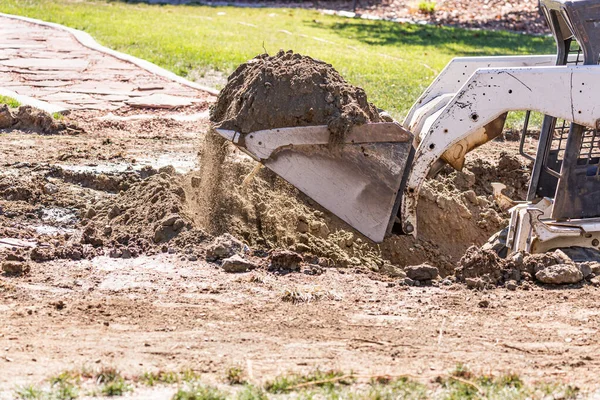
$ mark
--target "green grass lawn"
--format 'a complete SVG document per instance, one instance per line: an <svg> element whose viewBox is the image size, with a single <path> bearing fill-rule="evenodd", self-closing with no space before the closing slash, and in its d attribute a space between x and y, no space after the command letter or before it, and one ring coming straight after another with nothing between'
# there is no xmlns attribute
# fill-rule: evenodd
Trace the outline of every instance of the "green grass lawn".
<svg viewBox="0 0 600 400"><path fill-rule="evenodd" d="M32 17L63 24L86 31L104 45L151 61L182 76L193 76L199 72L214 70L230 73L239 64L266 50L272 54L281 49L289 49L330 62L349 82L364 87L371 101L398 118L404 117L414 101L450 59L457 56L476 55L541 54L555 52L553 39L503 32L477 31L326 16L314 11L294 9L244 8L197 6L164 6L114 1L32 0L0 0L0 11Z"/></svg>

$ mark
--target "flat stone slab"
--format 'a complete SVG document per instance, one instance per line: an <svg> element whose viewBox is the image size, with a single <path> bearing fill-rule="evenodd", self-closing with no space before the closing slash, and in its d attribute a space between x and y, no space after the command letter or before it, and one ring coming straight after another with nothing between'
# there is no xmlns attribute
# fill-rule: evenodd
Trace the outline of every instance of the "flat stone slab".
<svg viewBox="0 0 600 400"><path fill-rule="evenodd" d="M188 106L191 106L195 102L193 98L189 98L174 96L166 94L154 94L147 96L133 98L126 101L127 104L133 107L142 108L149 108L172 109Z"/></svg>
<svg viewBox="0 0 600 400"><path fill-rule="evenodd" d="M69 31L56 27L0 16L0 89L4 87L21 96L42 100L49 104L72 109L87 109L111 111L123 107L136 107L176 109L198 103L206 103L214 101L213 95L172 79L167 75L156 74L132 62L103 51L85 46Z"/></svg>

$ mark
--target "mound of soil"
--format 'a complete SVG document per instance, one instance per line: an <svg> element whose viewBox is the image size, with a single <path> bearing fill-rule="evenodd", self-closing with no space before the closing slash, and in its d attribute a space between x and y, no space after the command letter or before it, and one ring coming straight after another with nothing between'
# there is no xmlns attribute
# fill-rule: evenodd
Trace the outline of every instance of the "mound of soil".
<svg viewBox="0 0 600 400"><path fill-rule="evenodd" d="M182 186L178 184L173 174L163 172L152 176L132 186L128 189L94 204L84 212L84 223L88 222L83 231L82 242L96 246L108 246L114 249L126 248L129 253L134 256L141 252L147 251L156 245L162 245L182 233L192 230L191 220L183 212L186 201L186 194ZM200 240L206 239L207 235L200 231L196 230L196 235L187 234L188 239ZM117 251L113 256L120 256ZM186 244L194 244L190 240Z"/></svg>
<svg viewBox="0 0 600 400"><path fill-rule="evenodd" d="M46 134L55 134L66 129L66 125L60 121L56 121L51 115L44 111L28 106L21 106L16 109L9 109L6 104L0 104L0 129L16 129L25 131L29 131Z"/></svg>
<svg viewBox="0 0 600 400"><path fill-rule="evenodd" d="M328 125L333 142L339 141L352 126L380 120L376 107L368 103L365 91L361 88L348 84L330 64L288 51L281 51L274 56L263 54L239 66L229 78L227 84L220 93L217 102L211 109L210 119L217 127L245 133L267 129L297 126Z"/></svg>

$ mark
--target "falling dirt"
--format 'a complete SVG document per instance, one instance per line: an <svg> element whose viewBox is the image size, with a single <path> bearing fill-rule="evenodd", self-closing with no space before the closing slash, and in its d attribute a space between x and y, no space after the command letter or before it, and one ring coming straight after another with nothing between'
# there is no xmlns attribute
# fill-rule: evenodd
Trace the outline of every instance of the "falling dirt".
<svg viewBox="0 0 600 400"><path fill-rule="evenodd" d="M368 103L365 91L346 82L330 64L295 53L281 51L274 56L263 54L239 66L229 78L216 103L211 110L211 120L217 127L247 133L267 129L298 126L328 125L332 143L339 143L352 126L359 125L369 122L379 122L380 118L375 106Z"/></svg>
<svg viewBox="0 0 600 400"><path fill-rule="evenodd" d="M343 222L266 168L258 170L255 162L235 149L213 131L209 131L200 152L201 172L190 177L187 191L189 215L194 215L194 223L214 235L230 233L256 248L266 250L284 248L296 251L320 264L342 267L364 267L394 276L398 275L398 268L428 262L438 267L442 276L453 274L457 262L470 245L479 244L504 226L506 221L501 211L497 209L483 180L493 175L510 186L513 180L519 185L510 193L522 193L523 168L520 159L509 154L502 155L496 165L476 159L469 162L463 172L446 169L423 187L418 210L419 238L393 235L378 245L351 229ZM215 126L244 132L288 126L332 123L334 117L345 116L343 98L351 104L359 104L368 118L358 120L362 122L377 120L375 108L362 100L362 90L348 85L329 65L296 54L280 52L276 57L262 55L239 67L229 81L211 112L211 120ZM505 169L512 171L507 180ZM477 177L484 170L485 178ZM296 73L302 78L290 77Z"/></svg>

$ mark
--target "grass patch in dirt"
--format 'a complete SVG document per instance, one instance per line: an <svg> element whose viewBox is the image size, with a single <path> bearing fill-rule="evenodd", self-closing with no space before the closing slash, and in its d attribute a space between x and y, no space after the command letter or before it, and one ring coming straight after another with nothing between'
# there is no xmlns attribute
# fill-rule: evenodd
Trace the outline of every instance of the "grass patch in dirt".
<svg viewBox="0 0 600 400"><path fill-rule="evenodd" d="M153 62L182 76L202 75L206 71L215 70L229 74L241 63L265 51L274 54L280 49L288 49L329 62L352 84L364 88L370 100L397 118L402 118L416 99L451 58L458 56L480 56L555 53L552 38L501 32L479 31L424 25L401 24L387 21L373 21L324 15L312 10L273 8L246 8L195 6L164 6L122 2L51 0L3 0L0 4L0 12L28 16L62 24L88 32L101 43L112 48Z"/></svg>
<svg viewBox="0 0 600 400"><path fill-rule="evenodd" d="M179 389L176 393L172 398L172 400L226 400L230 398L228 393L211 386L208 386L196 383L191 383Z"/></svg>
<svg viewBox="0 0 600 400"><path fill-rule="evenodd" d="M566 399L587 398L575 387L558 383L539 382L532 385L526 384L518 374L482 375L471 372L464 364L458 364L455 369L432 380L424 382L418 377L407 376L363 375L334 370L315 370L306 374L294 373L282 374L260 386L247 383L245 371L240 367L229 368L224 372L229 385L216 387L202 382L197 374L190 371L160 371L129 378L123 377L115 368L105 368L97 372L81 371L66 371L47 380L44 386L23 386L14 391L14 398L29 400L41 399L69 400L87 396L123 396L140 384L152 387L179 385L171 400L220 400L225 399L248 400L263 400L277 398L379 400L405 399L410 400L433 399L445 400L474 399L540 399L555 398Z"/></svg>
<svg viewBox="0 0 600 400"><path fill-rule="evenodd" d="M8 105L8 107L12 108L16 108L20 106L22 104L15 99L7 96L0 95L0 104L4 104Z"/></svg>
<svg viewBox="0 0 600 400"><path fill-rule="evenodd" d="M199 380L200 376L191 370L185 370L177 372L175 371L162 370L154 372L146 372L142 374L138 381L143 384L150 387L163 384L173 384L187 382L193 382Z"/></svg>

